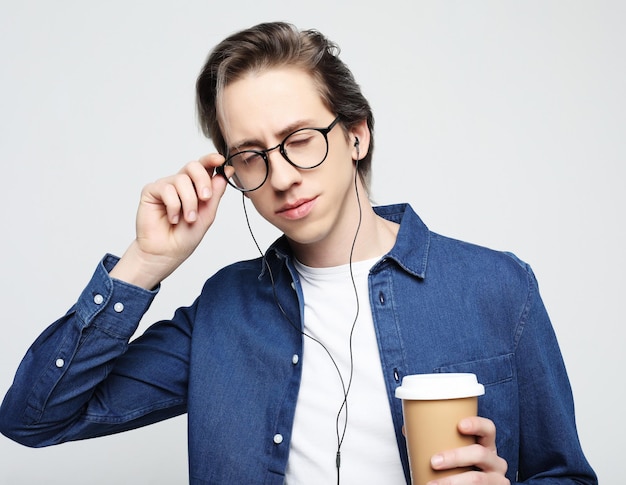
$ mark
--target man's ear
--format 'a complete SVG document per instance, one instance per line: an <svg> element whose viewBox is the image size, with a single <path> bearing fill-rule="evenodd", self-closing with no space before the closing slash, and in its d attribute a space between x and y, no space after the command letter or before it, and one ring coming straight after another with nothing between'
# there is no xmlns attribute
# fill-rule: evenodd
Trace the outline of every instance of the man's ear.
<svg viewBox="0 0 626 485"><path fill-rule="evenodd" d="M370 131L366 120L364 119L350 129L349 135L352 148L352 156L353 160L359 160L364 158L368 153L370 142Z"/></svg>

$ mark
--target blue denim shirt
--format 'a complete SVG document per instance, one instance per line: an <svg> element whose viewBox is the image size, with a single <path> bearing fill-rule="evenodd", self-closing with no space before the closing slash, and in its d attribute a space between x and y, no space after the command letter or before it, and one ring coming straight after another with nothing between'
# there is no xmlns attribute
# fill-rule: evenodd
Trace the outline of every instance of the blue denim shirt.
<svg viewBox="0 0 626 485"><path fill-rule="evenodd" d="M271 277L282 309L297 326L302 324L303 306L302 293L287 241L282 237L267 251L268 272L261 259L240 262L222 269L206 282L201 294L191 306L178 309L171 320L156 323L140 337L128 343L157 291L149 292L110 278L108 272L118 260L110 255L104 258L84 292L67 314L44 331L28 351L5 398L0 413L0 430L9 437L28 446L43 446L124 431L188 412L190 482L196 484L282 484L284 477L301 372L302 334L287 321L274 297ZM378 214L401 224L395 247L371 268L369 279L370 301L397 442L408 483L408 462L402 428L401 402L393 394L406 374L440 372L473 372L485 386L486 394L479 399L479 414L496 422L498 453L508 462L510 482L554 484L598 482L579 445L570 386L557 341L530 268L511 254L494 251L431 233L407 204L375 208Z"/></svg>

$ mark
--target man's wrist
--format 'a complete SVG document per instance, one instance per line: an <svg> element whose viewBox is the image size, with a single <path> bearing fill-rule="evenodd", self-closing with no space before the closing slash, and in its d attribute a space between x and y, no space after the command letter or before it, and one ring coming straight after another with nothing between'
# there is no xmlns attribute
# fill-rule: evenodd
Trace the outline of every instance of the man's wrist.
<svg viewBox="0 0 626 485"><path fill-rule="evenodd" d="M150 291L157 287L173 270L171 269L171 259L162 257L147 256L139 250L135 240L109 273L110 277Z"/></svg>

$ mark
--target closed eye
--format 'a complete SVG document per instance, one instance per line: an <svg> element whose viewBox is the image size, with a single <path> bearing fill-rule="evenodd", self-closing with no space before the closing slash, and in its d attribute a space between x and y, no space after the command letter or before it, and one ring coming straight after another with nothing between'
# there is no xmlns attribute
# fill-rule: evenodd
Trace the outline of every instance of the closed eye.
<svg viewBox="0 0 626 485"><path fill-rule="evenodd" d="M286 149L293 148L298 148L306 146L314 140L314 133L309 131L301 133L297 133L289 137L285 144Z"/></svg>
<svg viewBox="0 0 626 485"><path fill-rule="evenodd" d="M241 152L234 154L230 159L231 164L236 168L250 167L264 162L263 156L259 152L253 151L241 151Z"/></svg>

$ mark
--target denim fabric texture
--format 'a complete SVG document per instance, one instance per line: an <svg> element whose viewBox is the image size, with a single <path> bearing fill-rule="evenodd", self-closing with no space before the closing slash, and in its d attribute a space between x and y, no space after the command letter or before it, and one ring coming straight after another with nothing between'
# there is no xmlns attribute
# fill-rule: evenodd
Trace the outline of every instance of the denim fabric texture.
<svg viewBox="0 0 626 485"><path fill-rule="evenodd" d="M229 265L207 280L199 297L191 306L178 309L171 320L157 322L141 336L128 343L158 290L146 291L110 278L108 273L118 259L106 255L78 300L66 315L46 329L27 352L0 409L0 430L8 437L28 446L38 447L121 432L188 412L189 478L191 484L283 484L301 372L302 335L284 316L273 295L272 278L279 303L295 326L301 326L303 310L302 292L285 237L278 239L266 253L269 272L261 258ZM571 390L559 346L530 267L511 254L488 249L431 233L408 204L376 207L377 214L401 224L395 247L370 269L369 294L389 402L407 482L408 463L402 427L401 401L393 395L403 376L416 373L447 372L473 372L485 387L485 395L479 398L479 414L496 422L498 454L508 461L510 482L534 484L592 484L598 482L582 451L577 434Z"/></svg>

